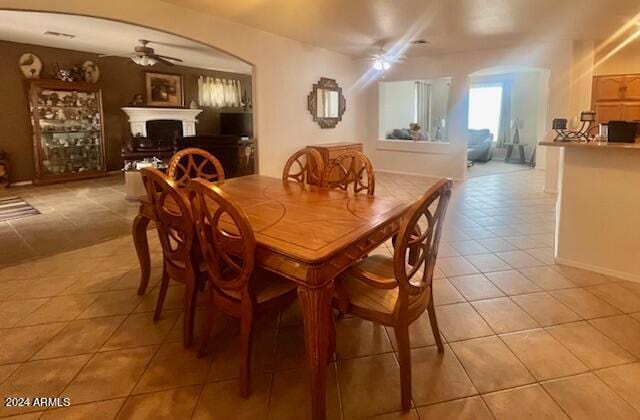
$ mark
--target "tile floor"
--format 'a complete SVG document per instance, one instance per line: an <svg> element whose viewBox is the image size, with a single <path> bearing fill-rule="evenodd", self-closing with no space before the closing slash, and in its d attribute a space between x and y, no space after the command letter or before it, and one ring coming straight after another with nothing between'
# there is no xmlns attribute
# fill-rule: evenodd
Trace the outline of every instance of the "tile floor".
<svg viewBox="0 0 640 420"><path fill-rule="evenodd" d="M444 354L437 354L426 315L412 325L413 410L400 415L399 374L392 330L353 317L337 322L337 355L329 368L327 410L330 418L485 419L591 418L640 419L640 285L552 263L554 197L540 192L544 176L535 170L515 173L478 177L456 185L442 241L434 289L438 315L446 346ZM280 315L261 321L256 331L252 395L246 401L237 397L237 323L221 318L216 326L218 337L210 357L199 359L181 346L181 286L171 286L162 320L151 321L159 274L158 244L153 242L153 287L142 297L135 295L139 271L129 235L117 239L0 269L0 396L61 396L71 398L72 407L42 411L38 407L14 408L0 407L0 415L24 419L126 419L217 419L242 418L298 419L307 417L309 404L300 316L296 304ZM425 189L425 178L378 174L377 195L415 197ZM120 194L116 181L108 187L107 195ZM89 182L83 195L96 197ZM375 252L390 253L388 244ZM70 188L66 194L77 195L78 191Z"/></svg>
<svg viewBox="0 0 640 420"><path fill-rule="evenodd" d="M65 183L43 187L16 187L0 191L0 196L19 196L40 211L40 215L0 222L0 268L20 262L88 246L100 242L128 234L131 229L131 222L138 210L138 203L125 201L122 175L118 174L98 179Z"/></svg>

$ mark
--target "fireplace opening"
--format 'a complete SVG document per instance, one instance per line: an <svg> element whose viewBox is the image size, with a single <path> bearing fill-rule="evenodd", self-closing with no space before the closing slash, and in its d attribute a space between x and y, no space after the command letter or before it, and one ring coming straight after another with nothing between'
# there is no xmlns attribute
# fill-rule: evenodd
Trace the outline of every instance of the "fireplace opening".
<svg viewBox="0 0 640 420"><path fill-rule="evenodd" d="M182 138L183 127L182 126L182 121L178 120L152 120L146 122L147 137L151 143L158 147L169 146L175 146Z"/></svg>

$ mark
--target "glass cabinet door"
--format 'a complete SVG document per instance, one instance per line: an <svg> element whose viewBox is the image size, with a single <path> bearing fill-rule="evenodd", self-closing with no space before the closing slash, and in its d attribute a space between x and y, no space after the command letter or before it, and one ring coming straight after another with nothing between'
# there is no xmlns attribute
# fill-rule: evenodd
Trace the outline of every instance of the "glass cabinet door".
<svg viewBox="0 0 640 420"><path fill-rule="evenodd" d="M41 162L44 175L57 175L78 173L88 171L103 171L101 127L101 117L99 103L99 98L97 92L86 92L43 89L38 92L38 107L41 155Z"/></svg>

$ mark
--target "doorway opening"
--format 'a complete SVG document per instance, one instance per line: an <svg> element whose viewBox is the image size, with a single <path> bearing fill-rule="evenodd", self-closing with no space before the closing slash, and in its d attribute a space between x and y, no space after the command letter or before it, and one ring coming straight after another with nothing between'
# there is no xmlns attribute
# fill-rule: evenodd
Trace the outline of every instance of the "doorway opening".
<svg viewBox="0 0 640 420"><path fill-rule="evenodd" d="M538 141L546 134L549 75L550 71L543 69L530 67L508 66L500 66L479 71L469 75L469 94L468 122L469 136L467 152L468 166L468 177L526 170L536 167L536 148Z"/></svg>

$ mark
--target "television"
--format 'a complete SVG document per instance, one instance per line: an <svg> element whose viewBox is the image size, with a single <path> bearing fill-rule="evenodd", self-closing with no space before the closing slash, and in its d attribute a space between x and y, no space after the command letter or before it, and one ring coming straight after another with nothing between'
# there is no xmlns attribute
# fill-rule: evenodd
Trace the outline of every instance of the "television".
<svg viewBox="0 0 640 420"><path fill-rule="evenodd" d="M253 137L252 117L252 113L220 113L220 130L222 135L235 135L243 137Z"/></svg>

